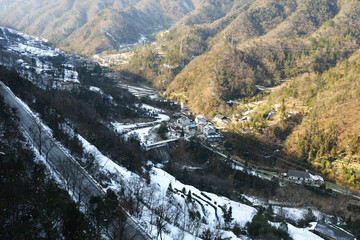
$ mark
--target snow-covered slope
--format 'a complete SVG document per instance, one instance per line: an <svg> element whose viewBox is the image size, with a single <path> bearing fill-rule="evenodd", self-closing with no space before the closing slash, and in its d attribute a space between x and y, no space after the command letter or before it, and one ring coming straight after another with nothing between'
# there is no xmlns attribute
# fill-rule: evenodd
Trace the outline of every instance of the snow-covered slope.
<svg viewBox="0 0 360 240"><path fill-rule="evenodd" d="M75 68L70 57L67 56L64 52L49 45L45 39L35 38L5 27L0 27L0 64L10 69L15 69L19 74L21 76L28 79L43 89L50 88L71 88L78 84L79 84L78 73Z"/></svg>
<svg viewBox="0 0 360 240"><path fill-rule="evenodd" d="M81 142L86 153L94 158L94 163L92 169L95 174L93 176L102 186L104 190L111 189L120 195L124 202L129 201L135 203L132 215L145 230L155 237L161 235L161 239L201 239L202 233L209 230L224 238L233 239L249 239L245 236L237 236L232 232L228 230L237 225L241 228L244 229L247 222L251 221L257 211L255 207L228 199L208 192L204 192L192 186L181 183L161 168L161 164L157 166L150 162L148 162L150 181L147 181L138 175L131 172L114 162L109 158L102 154L96 147L92 145L84 138L72 130L68 126L67 134L75 135ZM320 238L313 234L306 228L297 228L288 223L289 234L294 240L312 239L316 240ZM283 210L289 212L288 217L297 221L302 210L287 208ZM224 210L228 211L232 209L232 219L229 223L224 220ZM61 182L61 176L57 175L53 172L55 178ZM31 109L24 104L24 105L31 113ZM159 228L159 221L163 227ZM41 161L41 156L37 156ZM37 118L36 114L32 115Z"/></svg>
<svg viewBox="0 0 360 240"><path fill-rule="evenodd" d="M116 192L124 192L127 197L132 197L134 201L140 201L140 209L134 216L142 226L154 236L159 235L159 229L156 228L159 211L167 217L168 221L164 224L164 228L162 234L162 239L200 239L201 234L208 229L220 235L229 239L248 239L244 236L240 238L236 236L230 231L225 229L237 225L244 229L247 222L251 221L254 216L257 212L257 208L214 194L201 191L192 186L184 184L179 181L158 166L148 163L151 167L150 174L150 183L146 183L144 179L120 166L104 155L95 147L78 135L86 152L94 156L96 162L99 167L98 170L110 178L112 182L107 186ZM296 240L310 239L318 240L323 239L310 232L308 228L299 228L287 223L290 236ZM298 221L305 209L285 208L282 211L291 219ZM232 215L233 219L229 225L224 221L223 214L223 208L228 209L232 208ZM134 197L135 196L141 197L141 201ZM278 223L271 223L276 226ZM191 200L188 199L190 194ZM196 215L195 219L192 214Z"/></svg>

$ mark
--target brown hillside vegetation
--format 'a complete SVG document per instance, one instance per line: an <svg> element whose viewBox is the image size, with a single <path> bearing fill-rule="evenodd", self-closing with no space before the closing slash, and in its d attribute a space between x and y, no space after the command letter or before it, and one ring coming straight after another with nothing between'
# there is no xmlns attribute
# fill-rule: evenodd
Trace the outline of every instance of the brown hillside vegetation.
<svg viewBox="0 0 360 240"><path fill-rule="evenodd" d="M178 101L184 101L193 112L205 114L210 120L217 112L229 116L241 115L249 108L247 103L252 99L265 100L254 109L254 113L249 122L231 125L230 129L237 133L248 130L257 131L257 137L265 142L269 141L275 146L283 141L287 142L281 154L289 156L295 163L300 162L302 166L321 172L327 177L358 189L360 176L360 167L358 157L360 148L359 111L359 75L358 71L360 35L360 2L353 0L313 0L299 1L293 0L271 1L258 0L248 1L219 1L213 0L202 4L167 32L159 35L156 44L137 49L127 69L147 77L160 89L166 92L166 97ZM267 87L279 86L283 81L288 82L272 91L268 97L260 92L255 85L261 85ZM290 166L281 161L275 161L280 169L295 168L296 164ZM295 121L286 122L288 112L293 112ZM227 100L236 100L242 104L228 105ZM220 10L215 16L212 11L215 7ZM268 119L270 112L276 115ZM282 99L284 107L274 107L281 105Z"/></svg>
<svg viewBox="0 0 360 240"><path fill-rule="evenodd" d="M147 57L133 58L129 66L130 70L137 69L138 73L148 75L147 71L154 72L152 80L159 88L168 90L169 98L186 101L194 112L208 113L225 111L225 101L256 94L255 84L270 86L279 83L280 79L285 79L307 73L321 73L340 62L346 59L357 49L359 40L359 1L312 0L304 1L285 0L283 1L231 1L224 3L228 12L222 12L222 1L210 1L206 4L202 4L198 9L186 17L166 33L160 35L156 45L151 47L156 54L160 48L164 55L160 57ZM219 14L209 18L207 12L212 16L212 12L207 5L218 6ZM148 61L152 61L152 66L146 69L142 67ZM164 63L175 67L170 69L164 69ZM219 78L225 79L219 86ZM212 95L210 99L203 98ZM212 107L204 107L204 104Z"/></svg>
<svg viewBox="0 0 360 240"><path fill-rule="evenodd" d="M269 97L272 101L277 101L276 99L292 97L303 102L303 105L307 106L311 109L305 116L304 120L288 138L286 142L286 151L309 163L317 170L322 172L331 179L358 189L360 180L360 111L360 52L357 52L355 55L344 62L320 75L308 75L297 78L292 82L287 84L277 92L273 92Z"/></svg>
<svg viewBox="0 0 360 240"><path fill-rule="evenodd" d="M149 37L155 32L169 27L180 20L188 13L194 10L199 4L199 0L174 0L170 1L162 0L158 1L152 0L108 0L102 1L80 0L72 0L68 1L54 0L47 1L39 0L24 1L18 0L12 1L0 0L0 24L12 27L30 34L44 37L61 47L71 51L88 55L111 49L119 49L120 45L134 43L138 42L142 35Z"/></svg>

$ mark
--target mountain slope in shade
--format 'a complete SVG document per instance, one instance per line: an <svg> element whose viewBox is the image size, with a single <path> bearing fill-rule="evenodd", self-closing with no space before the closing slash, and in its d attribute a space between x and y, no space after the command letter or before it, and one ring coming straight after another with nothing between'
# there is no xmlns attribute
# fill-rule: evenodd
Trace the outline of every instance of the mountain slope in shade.
<svg viewBox="0 0 360 240"><path fill-rule="evenodd" d="M87 0L71 0L67 1L55 0L46 0L48 1L36 0L25 1L19 0L12 1L4 0L0 0L0 24L10 26L19 30L24 31L30 34L44 37L66 49L87 54L92 54L101 51L111 49L118 49L122 47L126 44L131 44L137 42L146 36L149 36L155 32L169 27L174 24L187 14L195 9L199 4L199 0L176 0L172 1L158 0L126 0L128 1L116 0L95 1Z"/></svg>

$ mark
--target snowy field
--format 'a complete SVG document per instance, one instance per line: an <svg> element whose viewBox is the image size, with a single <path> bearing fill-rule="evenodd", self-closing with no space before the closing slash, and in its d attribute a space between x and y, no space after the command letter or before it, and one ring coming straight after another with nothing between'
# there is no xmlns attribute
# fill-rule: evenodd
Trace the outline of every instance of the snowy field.
<svg viewBox="0 0 360 240"><path fill-rule="evenodd" d="M121 123L117 122L113 122L112 125L117 133L122 133L125 139L126 139L133 135L137 136L142 144L147 145L145 144L150 144L154 142L156 137L153 131L160 126L159 124L170 120L169 116L165 114L163 110L156 108L146 104L141 104L143 105L139 106L147 111L149 116L154 116L156 120L150 122L146 122L130 124Z"/></svg>
<svg viewBox="0 0 360 240"><path fill-rule="evenodd" d="M132 130L125 134L125 139L127 139L132 136L133 136L137 137L140 142L145 145L151 144L155 142L156 140L156 128L157 130L160 126L160 124L159 124L152 127L138 128L140 129Z"/></svg>
<svg viewBox="0 0 360 240"><path fill-rule="evenodd" d="M147 87L139 87L126 84L122 83L121 83L118 85L122 88L126 89L135 96L139 98L144 97L148 97L151 99L159 99L159 95L157 91L151 88Z"/></svg>

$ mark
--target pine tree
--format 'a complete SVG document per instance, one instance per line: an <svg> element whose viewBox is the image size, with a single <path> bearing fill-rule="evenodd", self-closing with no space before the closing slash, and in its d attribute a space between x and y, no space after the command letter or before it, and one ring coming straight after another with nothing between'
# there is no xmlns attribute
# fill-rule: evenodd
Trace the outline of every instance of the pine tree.
<svg viewBox="0 0 360 240"><path fill-rule="evenodd" d="M170 182L166 191L166 196L169 197L171 196L174 191L172 187L172 186L171 182Z"/></svg>
<svg viewBox="0 0 360 240"><path fill-rule="evenodd" d="M186 202L191 203L192 201L192 195L190 194L192 194L191 191L192 190L189 190L186 198Z"/></svg>
<svg viewBox="0 0 360 240"><path fill-rule="evenodd" d="M224 222L226 227L228 228L233 220L232 213L232 207L230 206L228 210L226 205L225 204L222 208L223 212L223 216Z"/></svg>

